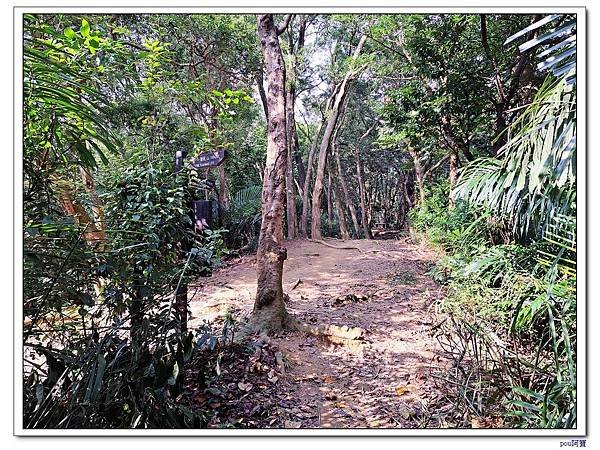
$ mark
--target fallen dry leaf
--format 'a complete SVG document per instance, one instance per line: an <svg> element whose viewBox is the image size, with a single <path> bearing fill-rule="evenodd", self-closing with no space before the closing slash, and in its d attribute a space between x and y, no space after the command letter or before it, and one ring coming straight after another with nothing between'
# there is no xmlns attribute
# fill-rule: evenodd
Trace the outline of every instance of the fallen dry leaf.
<svg viewBox="0 0 600 450"><path fill-rule="evenodd" d="M301 426L301 422L297 421L287 421L287 419L284 423L284 427L287 428L300 428Z"/></svg>
<svg viewBox="0 0 600 450"><path fill-rule="evenodd" d="M402 408L401 407L400 414L406 421L411 415L411 411L407 408Z"/></svg>
<svg viewBox="0 0 600 450"><path fill-rule="evenodd" d="M207 399L206 395L200 394L199 394L194 397L195 402L199 403L197 404L202 404L206 402L207 400Z"/></svg>
<svg viewBox="0 0 600 450"><path fill-rule="evenodd" d="M401 396L409 392L409 390L405 385L401 385L395 388L396 395Z"/></svg>
<svg viewBox="0 0 600 450"><path fill-rule="evenodd" d="M238 384L238 388L243 391L247 392L251 390L253 386L251 383L245 383L241 382L239 383Z"/></svg>
<svg viewBox="0 0 600 450"><path fill-rule="evenodd" d="M485 423L477 418L476 417L472 417L471 420L471 427L474 428L485 428Z"/></svg>
<svg viewBox="0 0 600 450"><path fill-rule="evenodd" d="M331 384L335 381L333 377L326 375L328 376L323 377L322 379L325 384Z"/></svg>

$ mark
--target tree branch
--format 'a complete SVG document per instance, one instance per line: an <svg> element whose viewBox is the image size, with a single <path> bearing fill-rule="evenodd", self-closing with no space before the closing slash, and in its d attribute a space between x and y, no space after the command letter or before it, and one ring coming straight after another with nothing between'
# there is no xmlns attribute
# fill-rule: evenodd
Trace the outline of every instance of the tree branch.
<svg viewBox="0 0 600 450"><path fill-rule="evenodd" d="M287 28L291 20L294 16L294 14L287 14L284 19L284 23L280 26L276 28L276 32L277 36L281 35Z"/></svg>
<svg viewBox="0 0 600 450"><path fill-rule="evenodd" d="M430 177L428 176L432 175L435 170L441 166L444 162L448 160L450 155L448 153L435 164L429 168L424 172L423 178Z"/></svg>

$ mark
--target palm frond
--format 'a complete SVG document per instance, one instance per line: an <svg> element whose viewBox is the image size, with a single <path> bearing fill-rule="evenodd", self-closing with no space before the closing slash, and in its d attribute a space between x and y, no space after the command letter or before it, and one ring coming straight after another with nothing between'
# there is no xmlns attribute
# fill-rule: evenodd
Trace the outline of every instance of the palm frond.
<svg viewBox="0 0 600 450"><path fill-rule="evenodd" d="M575 26L573 20L559 26L528 42L522 50L528 50L549 42L555 42L555 38L567 36L564 40L552 45L539 54L545 59L537 65L539 69L550 69L555 76L549 75L532 102L509 128L507 142L500 150L497 158L479 159L464 168L453 192L454 197L485 205L495 213L511 220L516 234L523 236L540 236L545 228L559 216L571 216L575 214L576 192L576 88L575 67L576 43L574 38ZM553 15L542 20L507 39L507 43L564 16Z"/></svg>
<svg viewBox="0 0 600 450"><path fill-rule="evenodd" d="M105 119L109 103L107 97L97 88L100 84L93 74L77 70L72 57L59 45L51 39L45 39L41 37L51 32L46 29L41 29L39 24L26 23L23 54L24 62L24 126L28 128L28 138L25 151L35 153L49 146L61 161L74 156L79 164L92 167L97 165L96 156L106 163L105 151L115 152L119 146L119 139L107 125ZM41 123L48 123L46 132L37 129Z"/></svg>

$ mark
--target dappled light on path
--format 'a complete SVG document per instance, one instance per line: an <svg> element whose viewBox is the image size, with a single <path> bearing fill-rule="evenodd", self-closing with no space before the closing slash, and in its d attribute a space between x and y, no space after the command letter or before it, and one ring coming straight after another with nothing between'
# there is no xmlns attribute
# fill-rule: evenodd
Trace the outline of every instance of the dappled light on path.
<svg viewBox="0 0 600 450"><path fill-rule="evenodd" d="M269 343L279 349L285 362L285 373L279 381L278 411L283 417L281 425L289 428L306 427L358 428L378 427L422 427L428 399L436 396L431 371L446 364L431 333L433 322L431 311L432 303L442 294L440 289L426 274L436 258L431 251L403 241L347 241L342 245L357 247L361 250L334 249L315 242L297 240L286 242L288 257L284 267L284 290L289 296L286 308L303 323L358 327L366 331L364 339L350 340L341 345L322 338L298 332L290 332L269 339ZM256 275L253 257L245 257L218 271L211 279L198 280L199 288L191 303L193 321L197 326L204 320L213 320L229 311L242 317L251 313L255 293Z"/></svg>

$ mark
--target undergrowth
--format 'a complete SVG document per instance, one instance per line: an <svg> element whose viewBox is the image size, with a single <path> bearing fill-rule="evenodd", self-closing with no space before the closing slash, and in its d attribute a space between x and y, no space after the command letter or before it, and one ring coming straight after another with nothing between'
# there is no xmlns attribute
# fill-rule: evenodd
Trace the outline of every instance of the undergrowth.
<svg viewBox="0 0 600 450"><path fill-rule="evenodd" d="M457 391L457 396L466 396L466 392L497 391L490 396L501 398L504 418L511 426L560 428L576 426L576 357L575 242L574 221L565 216L544 231L543 238L536 241L520 241L509 232L511 224L494 216L484 209L459 200L453 207L449 207L447 186L440 184L431 191L424 204L412 210L410 216L413 235L440 250L443 256L429 274L433 279L447 286L447 296L437 304L438 312L452 317L437 335L442 345L455 359L455 366L465 367L461 374L457 371L448 381L464 387ZM473 409L471 401L465 401L465 426L469 426L471 415L484 417L498 412L485 407ZM480 374L465 378L465 372ZM493 377L481 375L493 373ZM480 386L474 387L475 379Z"/></svg>

